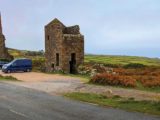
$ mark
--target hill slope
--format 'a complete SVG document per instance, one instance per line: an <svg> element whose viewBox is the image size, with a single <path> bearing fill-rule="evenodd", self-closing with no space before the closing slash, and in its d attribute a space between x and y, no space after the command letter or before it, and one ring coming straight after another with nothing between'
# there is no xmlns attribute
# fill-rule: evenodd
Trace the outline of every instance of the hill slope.
<svg viewBox="0 0 160 120"><path fill-rule="evenodd" d="M85 55L85 61L86 63L91 62L97 63L110 64L118 64L123 65L131 63L138 63L150 66L152 65L155 66L160 66L160 59L156 58L139 57L135 56L122 56L106 55ZM33 59L38 58L44 59L44 55L38 55L39 51L33 51L21 50L13 49L9 48L9 53L15 57L15 58L19 58L24 57ZM35 53L33 54L27 54L29 53ZM36 54L37 52L37 56Z"/></svg>
<svg viewBox="0 0 160 120"><path fill-rule="evenodd" d="M160 66L160 59L156 58L139 57L137 56L122 56L106 55L85 55L85 62L94 62L98 63L111 64L118 64L123 65L131 63L138 63L150 66L152 65L155 66Z"/></svg>

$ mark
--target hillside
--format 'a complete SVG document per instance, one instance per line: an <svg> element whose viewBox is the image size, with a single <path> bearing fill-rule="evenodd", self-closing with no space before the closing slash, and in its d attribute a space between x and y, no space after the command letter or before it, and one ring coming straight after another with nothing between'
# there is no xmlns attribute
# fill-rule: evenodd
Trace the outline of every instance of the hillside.
<svg viewBox="0 0 160 120"><path fill-rule="evenodd" d="M107 64L116 64L123 65L131 63L138 63L143 64L149 66L160 66L160 59L156 58L139 57L137 56L122 56L106 55L85 55L85 62L93 62Z"/></svg>
<svg viewBox="0 0 160 120"><path fill-rule="evenodd" d="M20 50L9 48L8 49L9 53L13 56L15 57L13 58L28 58L35 59L42 58L43 60L44 56L44 52L42 51L34 51L24 50Z"/></svg>
<svg viewBox="0 0 160 120"><path fill-rule="evenodd" d="M16 58L20 57L24 57L26 52L28 51L24 50L20 50L9 48L8 49L9 53Z"/></svg>
<svg viewBox="0 0 160 120"><path fill-rule="evenodd" d="M137 56L122 56L106 55L87 55L89 54L85 55L85 63L92 62L96 63L111 64L115 64L124 65L130 63L138 63L150 66L152 65L155 66L160 66L160 59L156 58L139 57ZM44 57L44 53L41 51L30 51L24 50L10 49L9 47L9 53L15 57L15 58L19 58L23 57L35 59L41 58L42 60Z"/></svg>

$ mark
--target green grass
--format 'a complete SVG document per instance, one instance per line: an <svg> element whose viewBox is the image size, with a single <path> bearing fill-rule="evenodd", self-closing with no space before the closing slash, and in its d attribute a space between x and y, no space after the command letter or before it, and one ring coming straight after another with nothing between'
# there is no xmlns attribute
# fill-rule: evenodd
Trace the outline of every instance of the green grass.
<svg viewBox="0 0 160 120"><path fill-rule="evenodd" d="M144 88L138 89L141 90L152 92L160 93L160 87L154 87L148 88L150 87L146 87Z"/></svg>
<svg viewBox="0 0 160 120"><path fill-rule="evenodd" d="M146 91L153 92L160 93L160 87L145 87L139 82L137 82L137 87L134 88L136 89Z"/></svg>
<svg viewBox="0 0 160 120"><path fill-rule="evenodd" d="M89 83L90 78L91 77L87 75L73 74L69 74L58 72L50 72L52 73L49 72L48 74L55 74L59 75L72 77L79 78L82 82L87 83Z"/></svg>
<svg viewBox="0 0 160 120"><path fill-rule="evenodd" d="M32 51L25 50L21 50L9 48L8 50L11 55L15 57L13 58L29 58L33 60L42 59L44 59L44 56L37 56L39 55L35 56L30 56L26 55L27 52L31 52ZM33 51L36 52L38 53L38 51Z"/></svg>
<svg viewBox="0 0 160 120"><path fill-rule="evenodd" d="M87 83L89 82L90 78L90 77L86 75L74 74L62 74L65 76L75 77L80 79L82 82Z"/></svg>
<svg viewBox="0 0 160 120"><path fill-rule="evenodd" d="M13 49L9 48L8 50L11 55L15 57L13 58L25 57L26 50L25 52L25 50L21 50Z"/></svg>
<svg viewBox="0 0 160 120"><path fill-rule="evenodd" d="M0 74L0 81L20 81L15 78L11 76L1 76Z"/></svg>
<svg viewBox="0 0 160 120"><path fill-rule="evenodd" d="M130 87L117 86L113 86L113 87L118 88L130 89L134 89L144 91L158 93L160 93L160 87L145 87L141 85L143 84L137 83L139 84L135 87L134 88Z"/></svg>
<svg viewBox="0 0 160 120"><path fill-rule="evenodd" d="M158 115L160 115L160 100L159 102L147 101L135 101L133 98L127 99L122 98L118 96L115 96L111 98L109 98L105 96L97 94L86 93L82 93L77 92L73 93L68 93L63 96L65 96L72 99L77 100L78 100L91 103L98 104L98 105L111 107L118 108L130 111L134 111L146 113Z"/></svg>
<svg viewBox="0 0 160 120"><path fill-rule="evenodd" d="M137 86L135 87L129 87L121 86L115 85L117 86L106 85L98 84L89 82L88 80L88 82L86 81L87 84L99 86L105 86L106 87L107 86L115 88L120 88L127 89L131 89L135 90L133 89L144 91L158 93L160 93L160 87L145 87L139 82L137 82Z"/></svg>
<svg viewBox="0 0 160 120"><path fill-rule="evenodd" d="M160 66L160 59L156 58L139 57L135 56L121 56L105 55L85 55L85 63L93 62L96 63L110 64L119 65L125 65L131 63L137 63L149 66Z"/></svg>

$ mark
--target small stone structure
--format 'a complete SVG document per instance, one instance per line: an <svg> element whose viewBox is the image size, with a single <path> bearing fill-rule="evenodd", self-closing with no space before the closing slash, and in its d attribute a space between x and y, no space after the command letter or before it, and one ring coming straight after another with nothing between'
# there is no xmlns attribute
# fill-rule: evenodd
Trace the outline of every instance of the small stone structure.
<svg viewBox="0 0 160 120"><path fill-rule="evenodd" d="M11 60L13 59L13 56L9 55L7 48L5 46L5 36L3 35L2 28L1 17L1 13L0 15L0 59L4 59Z"/></svg>
<svg viewBox="0 0 160 120"><path fill-rule="evenodd" d="M85 36L81 35L79 28L80 29L78 25L67 27L57 19L55 19L45 26L45 50L46 66L46 70L47 72L51 72L57 70L61 70L67 73L76 73L77 71L77 67L84 62L84 37Z"/></svg>

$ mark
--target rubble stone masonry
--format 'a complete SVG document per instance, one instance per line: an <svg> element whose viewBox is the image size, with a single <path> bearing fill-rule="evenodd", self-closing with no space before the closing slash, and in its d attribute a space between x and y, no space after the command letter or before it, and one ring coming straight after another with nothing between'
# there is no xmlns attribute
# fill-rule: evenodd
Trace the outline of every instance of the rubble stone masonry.
<svg viewBox="0 0 160 120"><path fill-rule="evenodd" d="M0 59L6 59L11 60L14 58L10 55L9 54L7 48L5 46L5 36L3 35L2 28L1 17L1 13L0 15Z"/></svg>
<svg viewBox="0 0 160 120"><path fill-rule="evenodd" d="M65 72L68 73L76 73L77 71L77 67L84 62L84 37L81 33L80 35L80 29L78 25L67 27L57 19L52 20L49 24L45 26L45 49L46 67L46 71L49 72L56 71L56 70L60 71L60 70Z"/></svg>

